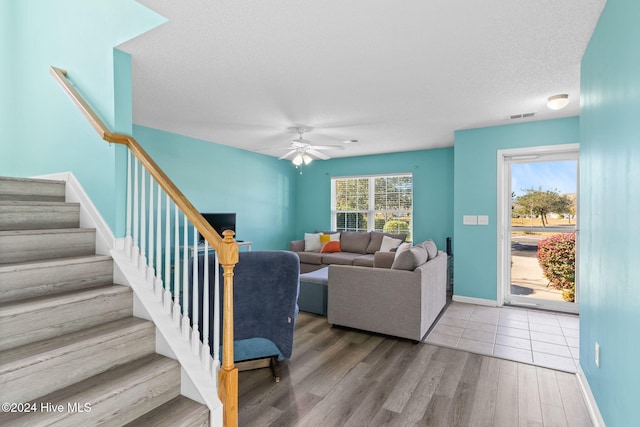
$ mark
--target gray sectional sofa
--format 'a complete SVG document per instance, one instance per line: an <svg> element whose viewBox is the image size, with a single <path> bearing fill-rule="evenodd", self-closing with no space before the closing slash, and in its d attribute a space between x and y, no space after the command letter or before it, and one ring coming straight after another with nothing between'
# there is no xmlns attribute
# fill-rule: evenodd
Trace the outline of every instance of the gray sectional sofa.
<svg viewBox="0 0 640 427"><path fill-rule="evenodd" d="M346 231L340 233L339 239L341 251L339 252L324 253L319 251L313 251L305 250L305 240L295 240L290 243L290 250L298 254L300 261L300 273L306 273L314 271L330 265L345 265L367 267L374 267L375 253L380 250L384 236L403 241L406 239L406 234L383 233L375 231L363 233L359 232L350 232ZM393 252L386 255L377 255L381 257L393 258ZM323 232L327 234L332 234L337 232Z"/></svg>
<svg viewBox="0 0 640 427"><path fill-rule="evenodd" d="M329 253L305 250L305 240L291 241L291 250L297 253L300 259L300 274L315 272L310 275L306 274L300 278L300 285L302 301L301 309L327 315L329 323L418 341L422 340L446 304L447 270L447 254L439 250L431 239L412 247L408 244L394 251L388 251L388 238L382 243L384 236L404 240L405 236L377 232L363 233L343 232L339 238L341 252ZM309 295L305 295L308 286Z"/></svg>
<svg viewBox="0 0 640 427"><path fill-rule="evenodd" d="M411 261L421 263L412 269L385 268L339 265L330 265L328 271L328 286L327 319L330 324L345 326L418 341L422 340L446 304L447 256L445 252L439 251L434 258L422 263L418 260L411 260L403 266L408 267Z"/></svg>

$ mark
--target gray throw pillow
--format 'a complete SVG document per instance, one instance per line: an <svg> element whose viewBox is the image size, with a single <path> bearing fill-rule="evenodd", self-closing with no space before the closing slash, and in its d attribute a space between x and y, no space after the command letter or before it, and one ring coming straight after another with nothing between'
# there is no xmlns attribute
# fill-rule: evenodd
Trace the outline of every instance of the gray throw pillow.
<svg viewBox="0 0 640 427"><path fill-rule="evenodd" d="M424 247L427 252L428 256L428 260L430 260L436 257L438 253L438 250L436 244L430 239L427 240L416 246L418 246Z"/></svg>
<svg viewBox="0 0 640 427"><path fill-rule="evenodd" d="M365 233L345 231L341 233L340 241L341 251L343 252L347 252L363 254L367 254L367 247L370 241L370 233Z"/></svg>
<svg viewBox="0 0 640 427"><path fill-rule="evenodd" d="M390 269L405 270L412 271L417 267L423 264L427 261L428 256L427 252L425 248L420 246L416 246L398 254L395 259Z"/></svg>

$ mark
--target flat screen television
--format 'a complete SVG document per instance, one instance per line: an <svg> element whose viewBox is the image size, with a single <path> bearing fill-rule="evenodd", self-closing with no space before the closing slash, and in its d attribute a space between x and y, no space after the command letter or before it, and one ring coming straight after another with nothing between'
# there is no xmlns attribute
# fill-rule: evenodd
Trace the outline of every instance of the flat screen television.
<svg viewBox="0 0 640 427"><path fill-rule="evenodd" d="M236 232L236 213L200 213L221 237L223 232L228 229ZM200 242L204 241L202 234L200 237Z"/></svg>

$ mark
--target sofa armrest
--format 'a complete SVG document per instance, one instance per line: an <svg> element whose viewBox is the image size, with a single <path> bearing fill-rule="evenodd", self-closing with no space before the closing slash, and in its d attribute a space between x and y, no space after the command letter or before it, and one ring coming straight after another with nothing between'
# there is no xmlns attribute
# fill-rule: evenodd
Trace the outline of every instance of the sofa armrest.
<svg viewBox="0 0 640 427"><path fill-rule="evenodd" d="M438 251L438 255L416 269L421 271L423 278L423 291L421 296L422 300L423 314L423 323L422 328L426 332L436 319L446 304L447 270L447 254L442 251Z"/></svg>
<svg viewBox="0 0 640 427"><path fill-rule="evenodd" d="M373 267L376 268L381 268L390 269L394 261L396 252L384 252L378 251L374 254L374 258Z"/></svg>
<svg viewBox="0 0 640 427"><path fill-rule="evenodd" d="M303 240L295 240L290 242L290 251L295 252L303 252L305 248L305 241Z"/></svg>

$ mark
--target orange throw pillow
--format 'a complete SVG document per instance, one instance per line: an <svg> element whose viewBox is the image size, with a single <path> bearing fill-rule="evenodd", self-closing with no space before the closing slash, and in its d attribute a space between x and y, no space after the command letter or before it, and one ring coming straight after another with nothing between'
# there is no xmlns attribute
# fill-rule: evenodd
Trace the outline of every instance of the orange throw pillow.
<svg viewBox="0 0 640 427"><path fill-rule="evenodd" d="M341 252L340 242L338 241L330 241L326 243L322 246L321 252L324 253L328 253Z"/></svg>

